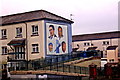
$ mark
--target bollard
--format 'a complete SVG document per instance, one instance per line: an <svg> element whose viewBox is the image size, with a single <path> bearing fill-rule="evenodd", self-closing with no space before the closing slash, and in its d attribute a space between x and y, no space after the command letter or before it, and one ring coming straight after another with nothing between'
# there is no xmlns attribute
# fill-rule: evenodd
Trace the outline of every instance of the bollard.
<svg viewBox="0 0 120 80"><path fill-rule="evenodd" d="M109 80L112 76L112 66L109 64L105 64L104 66L105 70L105 74L106 78L109 78Z"/></svg>
<svg viewBox="0 0 120 80"><path fill-rule="evenodd" d="M89 79L91 80L95 80L97 77L97 69L95 68L98 66L93 63L89 65L89 72L90 76Z"/></svg>

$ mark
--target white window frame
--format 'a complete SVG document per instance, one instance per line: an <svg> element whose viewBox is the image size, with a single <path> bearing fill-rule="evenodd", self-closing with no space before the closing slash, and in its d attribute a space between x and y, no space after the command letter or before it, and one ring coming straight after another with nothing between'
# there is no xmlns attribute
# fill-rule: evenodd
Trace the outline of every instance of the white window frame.
<svg viewBox="0 0 120 80"><path fill-rule="evenodd" d="M109 59L109 62L114 62L114 59Z"/></svg>
<svg viewBox="0 0 120 80"><path fill-rule="evenodd" d="M22 27L17 27L16 30L16 37L22 37Z"/></svg>
<svg viewBox="0 0 120 80"><path fill-rule="evenodd" d="M2 47L2 52L3 56L5 54L7 54L7 46L3 46L5 47Z"/></svg>
<svg viewBox="0 0 120 80"><path fill-rule="evenodd" d="M38 25L32 25L32 35L38 35Z"/></svg>
<svg viewBox="0 0 120 80"><path fill-rule="evenodd" d="M90 46L90 43L89 42L85 42L84 45L85 46Z"/></svg>
<svg viewBox="0 0 120 80"><path fill-rule="evenodd" d="M2 29L1 32L1 37L3 38L7 38L7 30L6 29Z"/></svg>
<svg viewBox="0 0 120 80"><path fill-rule="evenodd" d="M103 45L109 45L111 43L108 41L103 41Z"/></svg>
<svg viewBox="0 0 120 80"><path fill-rule="evenodd" d="M24 55L25 56L26 55L22 54L16 54L15 53L16 59L25 59Z"/></svg>
<svg viewBox="0 0 120 80"><path fill-rule="evenodd" d="M25 52L25 48L21 46L17 47L15 47L15 52ZM17 60L18 59L25 59L24 55L26 54L15 54Z"/></svg>
<svg viewBox="0 0 120 80"><path fill-rule="evenodd" d="M20 47L22 46L18 47L15 47L15 52L25 52L25 51L24 47Z"/></svg>
<svg viewBox="0 0 120 80"><path fill-rule="evenodd" d="M32 53L38 53L39 51L39 44L32 44Z"/></svg>

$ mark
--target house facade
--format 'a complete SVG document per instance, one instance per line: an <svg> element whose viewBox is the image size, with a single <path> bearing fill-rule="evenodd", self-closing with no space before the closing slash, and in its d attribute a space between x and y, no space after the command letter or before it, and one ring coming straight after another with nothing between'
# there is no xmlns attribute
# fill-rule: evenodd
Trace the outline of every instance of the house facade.
<svg viewBox="0 0 120 80"><path fill-rule="evenodd" d="M1 50L2 64L4 64L8 63L8 65L9 67L14 66L14 68L17 68L19 66L26 66L23 64L24 65L19 65L19 62L23 62L32 60L37 59L48 57L52 55L52 56L57 55L67 54L71 52L72 50L72 44L71 46L72 40L71 24L74 22L57 15L44 10L36 10L38 11L34 11L22 13L10 15L4 16L1 17L2 21L2 22L0 26L0 30L1 38L0 37ZM65 45L65 49L62 44L64 41ZM57 28L61 28L63 30L59 31L61 30ZM59 36L61 35L62 37ZM49 37L50 35L50 39ZM3 67L4 69L4 66Z"/></svg>
<svg viewBox="0 0 120 80"><path fill-rule="evenodd" d="M77 51L86 51L93 50L97 50L101 51L102 55L101 54L101 59L108 62L119 62L120 60L120 53L119 49L120 51L119 45L120 41L119 43L120 39L120 31L114 31L112 32L96 33L92 34L76 35L75 35L71 38L73 39L72 44L73 48L78 48ZM78 47L79 45L79 49Z"/></svg>

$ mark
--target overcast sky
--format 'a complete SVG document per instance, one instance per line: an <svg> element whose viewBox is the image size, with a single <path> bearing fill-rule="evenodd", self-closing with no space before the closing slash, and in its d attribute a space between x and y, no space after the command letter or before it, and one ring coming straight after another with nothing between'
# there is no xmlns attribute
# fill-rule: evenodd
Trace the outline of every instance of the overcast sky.
<svg viewBox="0 0 120 80"><path fill-rule="evenodd" d="M58 15L64 17L68 19L70 19L70 14L73 14L72 19L73 17L74 24L72 24L72 34L74 35L83 34L87 34L103 32L115 31L118 30L118 4L119 0L0 0L1 9L0 10L0 16L8 15L13 14L25 12L37 10L43 9Z"/></svg>

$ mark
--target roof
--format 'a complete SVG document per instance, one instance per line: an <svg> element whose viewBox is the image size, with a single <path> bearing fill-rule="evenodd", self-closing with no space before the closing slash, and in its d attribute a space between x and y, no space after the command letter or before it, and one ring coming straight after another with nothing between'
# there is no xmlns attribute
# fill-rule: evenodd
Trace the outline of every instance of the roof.
<svg viewBox="0 0 120 80"><path fill-rule="evenodd" d="M0 25L5 25L17 23L26 22L40 20L46 19L50 20L63 21L61 22L73 23L73 21L69 20L57 15L44 10L38 10L34 11L22 13L14 14L13 15L1 16L0 18L2 18L2 23L0 23Z"/></svg>
<svg viewBox="0 0 120 80"><path fill-rule="evenodd" d="M20 45L25 45L25 39L14 39L10 41L7 45L17 46Z"/></svg>
<svg viewBox="0 0 120 80"><path fill-rule="evenodd" d="M119 46L109 46L108 45L107 50L114 50Z"/></svg>
<svg viewBox="0 0 120 80"><path fill-rule="evenodd" d="M120 38L120 31L112 31L114 32L109 32L99 33L91 34L77 35L73 35L72 38L73 42L78 41L84 41L89 40L93 40L106 39L116 38Z"/></svg>
<svg viewBox="0 0 120 80"><path fill-rule="evenodd" d="M98 49L96 48L98 47L88 47L87 51L94 50Z"/></svg>

